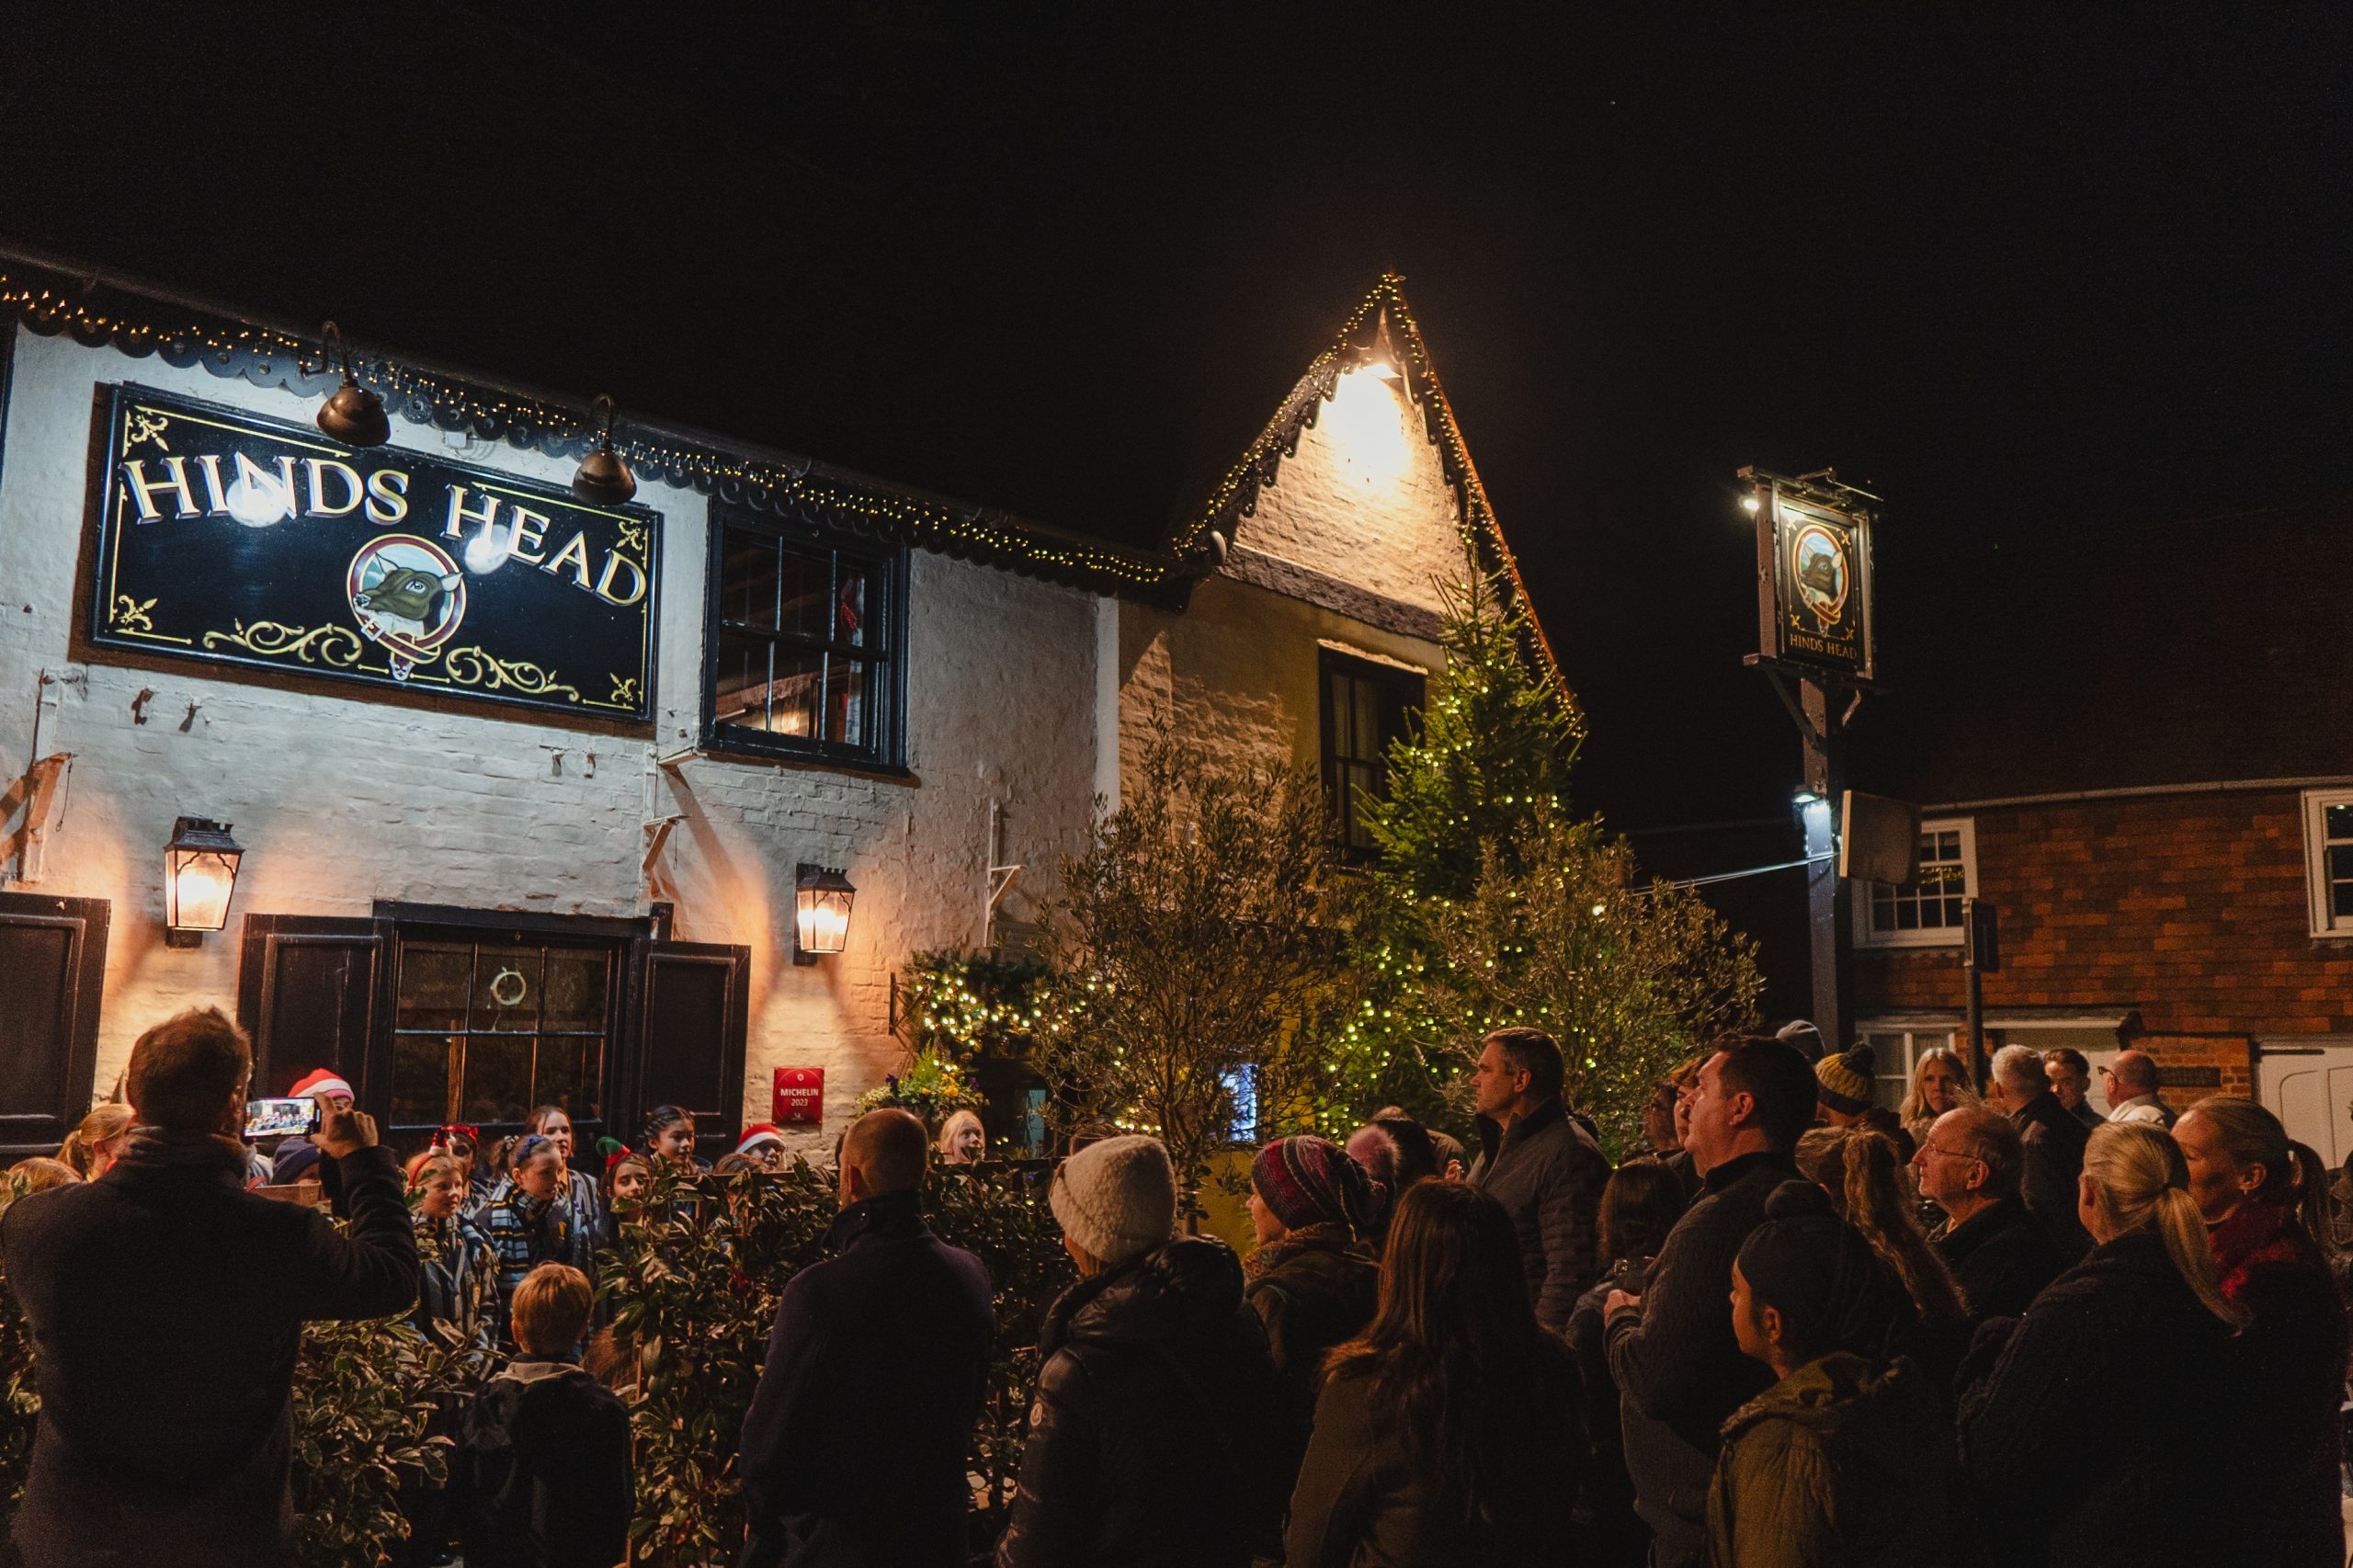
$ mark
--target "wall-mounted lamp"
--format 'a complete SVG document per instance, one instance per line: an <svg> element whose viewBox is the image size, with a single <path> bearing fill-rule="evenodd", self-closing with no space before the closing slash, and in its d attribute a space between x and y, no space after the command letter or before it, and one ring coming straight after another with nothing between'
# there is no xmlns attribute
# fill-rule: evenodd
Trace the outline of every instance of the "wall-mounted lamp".
<svg viewBox="0 0 2353 1568"><path fill-rule="evenodd" d="M612 449L612 427L617 409L609 395L599 395L590 410L592 423L601 409L605 425L598 446L584 459L571 483L572 492L580 501L597 506L620 506L635 495L638 485L626 461Z"/></svg>
<svg viewBox="0 0 2353 1568"><path fill-rule="evenodd" d="M358 384L352 369L348 343L336 323L330 320L323 327L324 345L328 351L340 353L343 373L341 386L327 398L315 418L319 428L336 440L353 448L370 448L387 444L391 433L388 415L377 393Z"/></svg>
<svg viewBox="0 0 2353 1568"><path fill-rule="evenodd" d="M205 819L180 817L176 820L173 835L165 849L166 946L188 949L201 945L204 934L224 928L243 850L231 835L230 825Z"/></svg>
<svg viewBox="0 0 2353 1568"><path fill-rule="evenodd" d="M797 867L797 903L793 960L797 964L813 964L819 956L843 952L856 891L841 870L803 863Z"/></svg>

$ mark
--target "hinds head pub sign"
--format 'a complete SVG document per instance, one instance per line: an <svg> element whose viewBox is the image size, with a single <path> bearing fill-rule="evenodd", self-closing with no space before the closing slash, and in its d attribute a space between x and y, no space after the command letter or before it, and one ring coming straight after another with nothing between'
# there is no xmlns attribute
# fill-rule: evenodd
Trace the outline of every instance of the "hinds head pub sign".
<svg viewBox="0 0 2353 1568"><path fill-rule="evenodd" d="M1873 677L1870 528L1870 495L1829 481L1789 479L1745 469L1752 487L1745 505L1756 516L1761 655L1771 662L1802 666L1867 683Z"/></svg>
<svg viewBox="0 0 2353 1568"><path fill-rule="evenodd" d="M89 628L94 643L540 710L643 722L652 716L659 515L642 508L584 506L563 490L393 448L351 449L314 429L126 385L114 390Z"/></svg>

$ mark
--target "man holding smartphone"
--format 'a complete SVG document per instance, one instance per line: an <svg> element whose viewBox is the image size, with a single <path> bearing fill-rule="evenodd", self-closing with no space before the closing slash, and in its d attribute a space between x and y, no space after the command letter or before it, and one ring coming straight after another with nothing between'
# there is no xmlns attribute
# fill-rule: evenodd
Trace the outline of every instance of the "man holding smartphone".
<svg viewBox="0 0 2353 1568"><path fill-rule="evenodd" d="M418 1294L419 1262L397 1165L369 1118L345 1106L328 1112L313 1142L337 1168L351 1220L344 1233L312 1208L274 1202L244 1190L242 1134L252 1055L242 1031L216 1007L188 1010L143 1033L133 1049L126 1088L137 1119L129 1151L101 1179L20 1199L0 1221L7 1280L33 1332L40 1414L30 1472L11 1537L27 1568L139 1559L203 1568L287 1561L294 1519L290 1488L290 1389L302 1322L313 1319L372 1319L407 1312Z"/></svg>

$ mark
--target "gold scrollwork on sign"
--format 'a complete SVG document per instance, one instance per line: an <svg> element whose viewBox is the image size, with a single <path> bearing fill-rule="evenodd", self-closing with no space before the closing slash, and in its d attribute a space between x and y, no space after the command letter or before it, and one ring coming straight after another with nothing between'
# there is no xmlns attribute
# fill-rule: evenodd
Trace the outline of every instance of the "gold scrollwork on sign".
<svg viewBox="0 0 2353 1568"><path fill-rule="evenodd" d="M357 665L365 648L358 636L347 628L332 625L305 629L266 620L248 626L238 620L233 632L207 632L201 642L208 650L228 643L265 656L280 657L292 654L305 663L324 662L330 665L347 668Z"/></svg>
<svg viewBox="0 0 2353 1568"><path fill-rule="evenodd" d="M617 549L624 551L634 551L642 560L645 552L646 540L646 528L643 522L620 517L617 521L619 536Z"/></svg>
<svg viewBox="0 0 2353 1568"><path fill-rule="evenodd" d="M153 631L153 628L150 614L157 601L153 597L140 602L129 595L118 595L114 608L111 624L114 630Z"/></svg>
<svg viewBox="0 0 2353 1568"><path fill-rule="evenodd" d="M126 453L146 440L153 439L161 450L169 451L169 446L163 434L169 422L167 415L151 409L138 408L129 411L124 420L123 449Z"/></svg>
<svg viewBox="0 0 2353 1568"><path fill-rule="evenodd" d="M510 687L526 696L564 697L577 703L581 699L577 687L556 681L556 673L524 660L502 660L475 645L450 650L443 657L443 669L454 683L494 691Z"/></svg>
<svg viewBox="0 0 2353 1568"><path fill-rule="evenodd" d="M612 685L610 702L616 704L634 708L639 699L639 681L637 677L624 677L615 674L608 674Z"/></svg>

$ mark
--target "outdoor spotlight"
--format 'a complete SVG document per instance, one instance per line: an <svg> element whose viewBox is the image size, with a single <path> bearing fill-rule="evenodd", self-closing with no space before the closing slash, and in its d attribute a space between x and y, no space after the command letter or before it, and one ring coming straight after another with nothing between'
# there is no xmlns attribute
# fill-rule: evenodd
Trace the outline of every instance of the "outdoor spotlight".
<svg viewBox="0 0 2353 1568"><path fill-rule="evenodd" d="M793 961L797 964L813 964L819 956L843 952L856 890L840 869L802 863L796 868L797 904Z"/></svg>
<svg viewBox="0 0 2353 1568"><path fill-rule="evenodd" d="M582 502L598 506L620 506L630 501L636 494L637 483L626 461L613 449L611 437L616 406L608 395L599 395L592 405L591 421L601 408L605 424L598 446L583 460L571 483L572 494Z"/></svg>
<svg viewBox="0 0 2353 1568"><path fill-rule="evenodd" d="M320 408L315 421L323 432L349 448L371 448L387 444L391 434L388 415L378 394L358 385L352 369L348 341L337 324L330 319L323 326L323 348L341 354L342 382Z"/></svg>
<svg viewBox="0 0 2353 1568"><path fill-rule="evenodd" d="M231 835L230 825L207 819L178 817L165 852L166 946L177 948L199 947L204 934L224 928L243 850Z"/></svg>
<svg viewBox="0 0 2353 1568"><path fill-rule="evenodd" d="M1754 493L1742 496L1740 504L1745 512L1756 516L1761 509L1761 499Z"/></svg>

